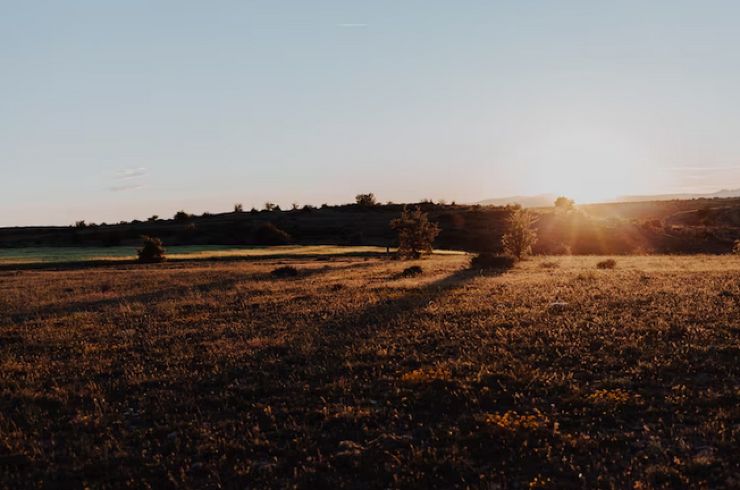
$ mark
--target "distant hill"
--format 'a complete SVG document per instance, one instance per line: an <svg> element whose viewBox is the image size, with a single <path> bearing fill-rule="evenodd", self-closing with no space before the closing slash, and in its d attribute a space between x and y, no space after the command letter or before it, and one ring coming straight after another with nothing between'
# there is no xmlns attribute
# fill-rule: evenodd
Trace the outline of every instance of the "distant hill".
<svg viewBox="0 0 740 490"><path fill-rule="evenodd" d="M514 196L499 198L495 198L478 201L477 204L488 206L503 206L511 204L518 204L526 208L552 206L557 196L553 194L539 194L541 195L525 196Z"/></svg>
<svg viewBox="0 0 740 490"><path fill-rule="evenodd" d="M729 198L740 197L740 188L736 189L725 189L712 193L690 193L668 194L646 195L634 195L620 196L613 200L604 202L614 203L637 202L666 201L700 199ZM476 204L491 206L504 206L508 204L518 204L524 207L529 208L545 207L552 206L558 195L553 194L541 194L529 196L512 196L508 197L487 199L477 202Z"/></svg>
<svg viewBox="0 0 740 490"><path fill-rule="evenodd" d="M665 194L659 195L648 195L620 196L614 201L618 202L633 202L656 201L682 200L693 199L701 199L724 198L740 197L740 189L724 189L716 192L704 194L696 193Z"/></svg>

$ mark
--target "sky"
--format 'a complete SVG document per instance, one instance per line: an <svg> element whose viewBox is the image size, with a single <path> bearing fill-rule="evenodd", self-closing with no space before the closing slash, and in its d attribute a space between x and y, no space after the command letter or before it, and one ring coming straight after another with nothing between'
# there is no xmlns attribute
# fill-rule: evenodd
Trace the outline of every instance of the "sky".
<svg viewBox="0 0 740 490"><path fill-rule="evenodd" d="M740 187L740 3L732 1L412 1L408 0L340 1L162 1L0 0L0 226L70 224L78 220L113 222L177 212L224 212L238 202L249 208L270 201L282 205L352 202L357 193L373 192L381 201L408 202L428 199L467 202L512 195L565 194L583 203L622 195L712 191Z"/></svg>

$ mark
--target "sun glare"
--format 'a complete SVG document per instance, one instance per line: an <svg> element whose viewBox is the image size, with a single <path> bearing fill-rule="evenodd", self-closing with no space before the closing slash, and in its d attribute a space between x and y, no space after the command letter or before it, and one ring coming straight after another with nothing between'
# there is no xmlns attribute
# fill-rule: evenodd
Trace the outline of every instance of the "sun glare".
<svg viewBox="0 0 740 490"><path fill-rule="evenodd" d="M581 203L613 200L619 196L640 192L644 183L640 180L645 174L644 170L649 162L639 147L605 131L598 131L591 129L570 129L553 134L541 141L533 157L535 171L531 178L542 191L566 195Z"/></svg>

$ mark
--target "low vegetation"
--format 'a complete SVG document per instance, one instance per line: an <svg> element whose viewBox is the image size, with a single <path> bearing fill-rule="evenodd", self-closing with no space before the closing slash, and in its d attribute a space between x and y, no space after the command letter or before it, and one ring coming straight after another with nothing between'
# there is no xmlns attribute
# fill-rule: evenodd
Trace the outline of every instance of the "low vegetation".
<svg viewBox="0 0 740 490"><path fill-rule="evenodd" d="M490 253L482 253L472 257L470 265L471 269L482 270L507 270L513 267L517 261L516 257L509 255L502 255Z"/></svg>
<svg viewBox="0 0 740 490"><path fill-rule="evenodd" d="M166 258L166 252L160 238L144 236L142 248L137 251L138 261L142 263L156 263L163 262Z"/></svg>
<svg viewBox="0 0 740 490"><path fill-rule="evenodd" d="M278 278L297 277L299 274L298 269L292 266L284 266L273 269L271 272L271 275Z"/></svg>
<svg viewBox="0 0 740 490"><path fill-rule="evenodd" d="M616 260L610 258L598 262L597 264L597 268L600 269L615 269L617 265L617 264Z"/></svg>
<svg viewBox="0 0 740 490"><path fill-rule="evenodd" d="M235 262L206 262L96 267L81 270L0 272L0 487L149 488L736 488L740 473L738 415L740 261L727 256L622 257L612 274L597 274L592 257L531 258L503 275L483 275L467 269L467 256L433 256L424 261L424 274L413 279L393 280L407 266L392 260L337 257L319 262L312 258ZM290 282L272 276L269 271L288 264L302 273ZM542 261L559 260L557 273L541 268Z"/></svg>

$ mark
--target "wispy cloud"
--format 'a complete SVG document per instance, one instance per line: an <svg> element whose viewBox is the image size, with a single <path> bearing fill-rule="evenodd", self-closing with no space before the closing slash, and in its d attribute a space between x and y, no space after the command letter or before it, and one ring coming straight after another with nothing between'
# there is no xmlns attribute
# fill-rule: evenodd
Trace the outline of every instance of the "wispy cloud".
<svg viewBox="0 0 740 490"><path fill-rule="evenodd" d="M740 166L673 166L669 167L660 167L660 170L671 171L688 171L692 172L703 171L707 172L714 171L731 171L740 170Z"/></svg>
<svg viewBox="0 0 740 490"><path fill-rule="evenodd" d="M137 168L130 168L122 169L116 172L114 176L115 180L126 180L141 177L147 174L147 169L143 167Z"/></svg>
<svg viewBox="0 0 740 490"><path fill-rule="evenodd" d="M129 183L131 184L126 184L116 185L109 187L109 190L115 192L128 191L137 190L143 188L143 185L136 183Z"/></svg>

